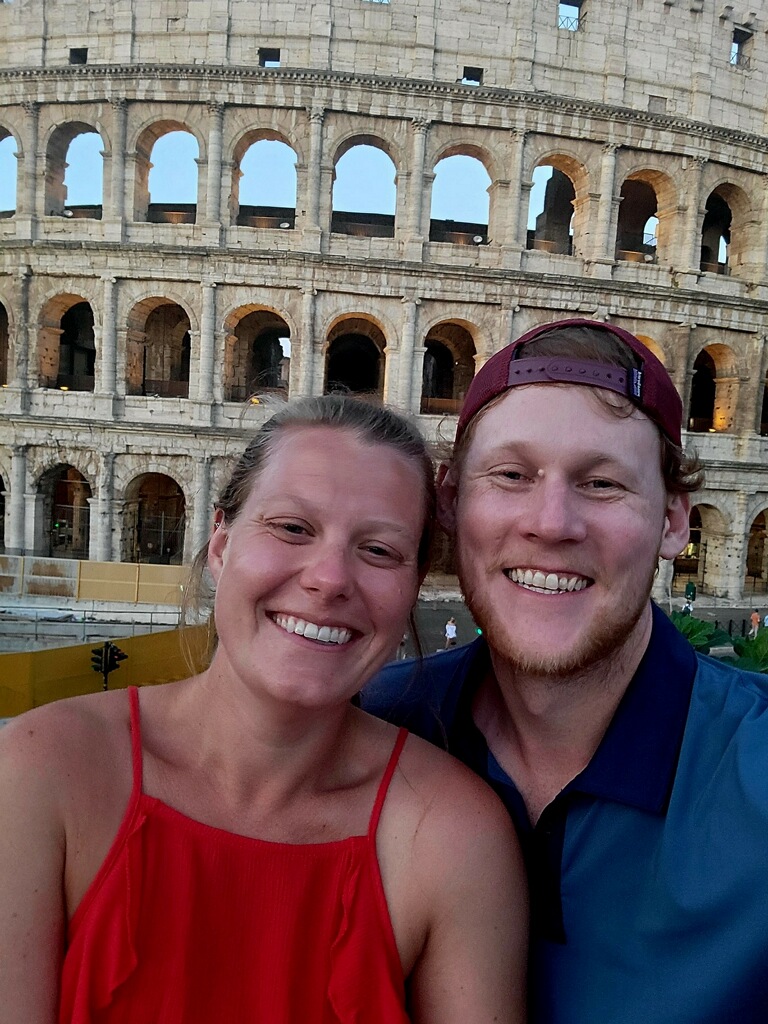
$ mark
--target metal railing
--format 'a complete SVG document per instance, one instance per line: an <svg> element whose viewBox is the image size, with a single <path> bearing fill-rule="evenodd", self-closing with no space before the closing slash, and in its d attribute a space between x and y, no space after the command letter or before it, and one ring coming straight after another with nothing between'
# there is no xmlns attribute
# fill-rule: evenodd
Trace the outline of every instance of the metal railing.
<svg viewBox="0 0 768 1024"><path fill-rule="evenodd" d="M581 17L565 16L562 15L558 17L558 28L573 32L578 31L582 21Z"/></svg>
<svg viewBox="0 0 768 1024"><path fill-rule="evenodd" d="M751 57L739 51L735 51L731 54L729 63L733 67L745 70L751 70Z"/></svg>

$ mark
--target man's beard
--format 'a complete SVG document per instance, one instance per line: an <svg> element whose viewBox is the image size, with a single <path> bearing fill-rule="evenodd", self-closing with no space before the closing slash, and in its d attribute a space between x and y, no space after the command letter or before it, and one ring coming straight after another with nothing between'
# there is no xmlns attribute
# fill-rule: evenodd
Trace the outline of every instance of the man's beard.
<svg viewBox="0 0 768 1024"><path fill-rule="evenodd" d="M461 545L457 545L457 568L466 604L494 654L500 657L514 672L547 680L562 685L578 678L604 661L616 661L647 606L649 600L657 565L656 561L645 586L636 585L625 590L588 633L569 650L557 651L558 637L554 634L549 638L550 650L538 653L526 648L526 638L514 632L514 624L504 619L503 612L493 608L491 601L469 582L471 574L464 571L465 561L462 557ZM509 586L518 585L510 581Z"/></svg>

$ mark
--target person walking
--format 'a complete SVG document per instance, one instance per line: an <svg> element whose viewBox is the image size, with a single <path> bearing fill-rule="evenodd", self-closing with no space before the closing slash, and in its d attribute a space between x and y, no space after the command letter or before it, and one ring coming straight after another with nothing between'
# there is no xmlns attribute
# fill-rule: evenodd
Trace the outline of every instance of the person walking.
<svg viewBox="0 0 768 1024"><path fill-rule="evenodd" d="M445 640L444 648L455 647L457 644L457 625L454 617L450 617L446 623L444 630Z"/></svg>

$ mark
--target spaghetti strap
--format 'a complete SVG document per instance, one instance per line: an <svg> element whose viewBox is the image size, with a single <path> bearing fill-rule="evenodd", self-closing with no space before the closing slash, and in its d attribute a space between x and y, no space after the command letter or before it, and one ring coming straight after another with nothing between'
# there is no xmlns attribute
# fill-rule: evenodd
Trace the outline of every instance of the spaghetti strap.
<svg viewBox="0 0 768 1024"><path fill-rule="evenodd" d="M408 734L408 730L402 726L399 731L391 754L377 793L370 820L368 834L371 839L375 836L381 812L388 790L393 775Z"/></svg>
<svg viewBox="0 0 768 1024"><path fill-rule="evenodd" d="M142 789L142 750L139 695L137 686L129 686L128 690L130 718L132 757L132 774L133 778L132 799L137 797Z"/></svg>

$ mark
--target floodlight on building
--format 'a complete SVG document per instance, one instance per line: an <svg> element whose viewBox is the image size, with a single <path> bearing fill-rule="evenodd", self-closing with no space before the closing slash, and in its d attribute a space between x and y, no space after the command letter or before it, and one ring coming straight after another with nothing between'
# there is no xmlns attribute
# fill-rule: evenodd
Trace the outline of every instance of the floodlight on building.
<svg viewBox="0 0 768 1024"><path fill-rule="evenodd" d="M282 229L287 229L291 226L289 222L285 221L281 222L280 221L279 227Z"/></svg>
<svg viewBox="0 0 768 1024"><path fill-rule="evenodd" d="M60 386L60 388L61 391L68 391L69 389L69 387L65 385Z"/></svg>
<svg viewBox="0 0 768 1024"><path fill-rule="evenodd" d="M484 241L484 237L481 235L477 235L473 236L472 240L474 244L480 244Z"/></svg>

